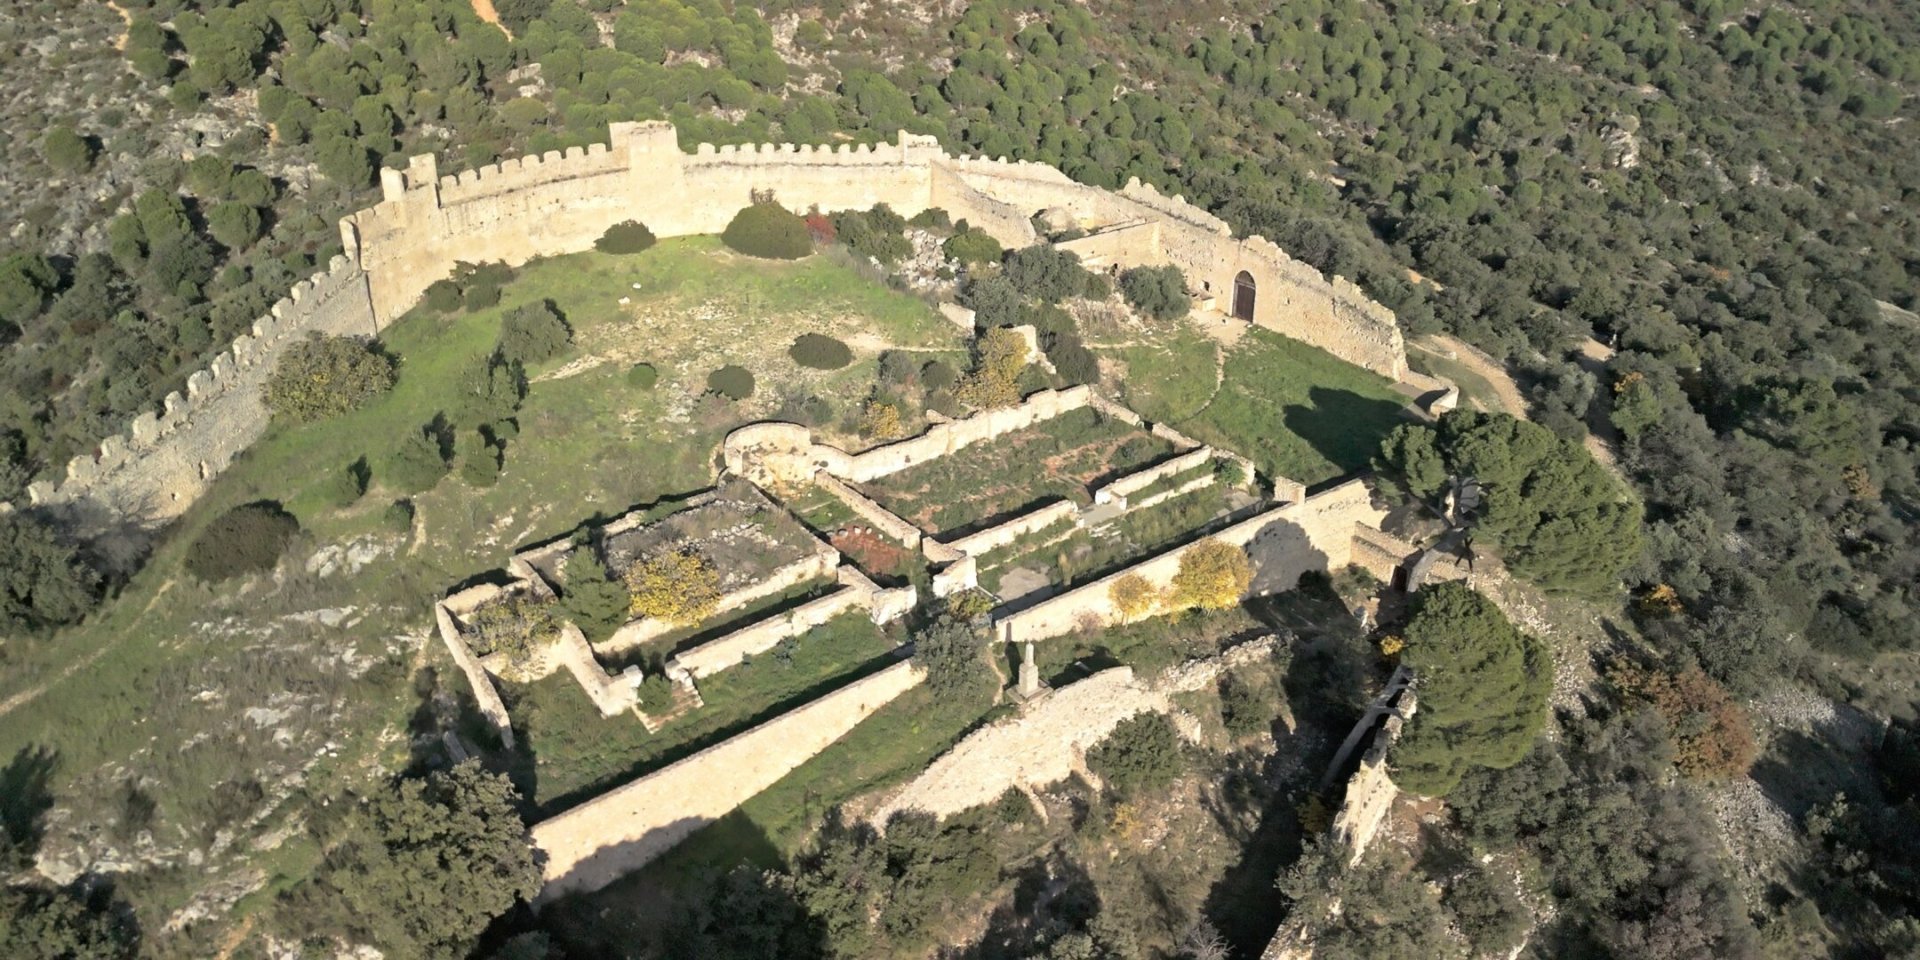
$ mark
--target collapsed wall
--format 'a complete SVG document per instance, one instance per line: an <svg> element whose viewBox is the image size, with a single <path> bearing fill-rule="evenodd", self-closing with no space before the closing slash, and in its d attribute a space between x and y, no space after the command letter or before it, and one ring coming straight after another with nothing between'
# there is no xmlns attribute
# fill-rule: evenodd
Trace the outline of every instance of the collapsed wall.
<svg viewBox="0 0 1920 960"><path fill-rule="evenodd" d="M72 458L61 480L36 482L28 489L30 503L70 513L81 529L94 530L122 521L145 523L168 519L184 512L214 478L268 430L270 415L261 398L264 383L285 348L311 334L372 336L380 330L369 304L367 277L349 258L335 257L324 271L298 284L203 369L188 376L184 391L167 394L160 413L146 412L134 417L125 433L103 439L96 453Z"/></svg>

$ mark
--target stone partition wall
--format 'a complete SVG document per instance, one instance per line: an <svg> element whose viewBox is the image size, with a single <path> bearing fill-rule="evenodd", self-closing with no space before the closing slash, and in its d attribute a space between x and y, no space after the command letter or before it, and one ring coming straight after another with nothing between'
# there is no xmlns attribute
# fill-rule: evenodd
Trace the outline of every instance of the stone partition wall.
<svg viewBox="0 0 1920 960"><path fill-rule="evenodd" d="M437 629L448 651L467 679L481 713L493 727L506 749L513 749L515 741L508 712L493 683L491 677L464 642L445 604L435 604L434 611Z"/></svg>
<svg viewBox="0 0 1920 960"><path fill-rule="evenodd" d="M920 550L924 534L920 529L825 471L821 471L815 478L815 484L840 501L861 518L884 534L912 550Z"/></svg>
<svg viewBox="0 0 1920 960"><path fill-rule="evenodd" d="M1157 464L1113 480L1094 492L1095 503L1115 502L1125 505L1133 494L1152 485L1163 478L1171 477L1211 461L1214 456L1214 449L1203 446Z"/></svg>
<svg viewBox="0 0 1920 960"><path fill-rule="evenodd" d="M1061 390L1044 390L1037 392L1015 406L983 411L968 417L934 425L919 436L873 448L853 456L842 477L854 482L868 482L965 448L1054 418L1089 405L1093 392L1090 386L1083 385Z"/></svg>
<svg viewBox="0 0 1920 960"><path fill-rule="evenodd" d="M890 622L911 610L917 599L915 587L910 586L888 590L880 589L867 577L851 567L842 565L838 571L841 589L786 611L772 615L710 641L674 655L668 666L678 665L698 680L738 665L748 658L771 650L785 639L802 635L852 610L865 610L876 624Z"/></svg>
<svg viewBox="0 0 1920 960"><path fill-rule="evenodd" d="M72 458L62 480L33 483L28 492L31 503L70 512L83 530L126 519L150 524L180 515L233 459L267 432L270 416L261 398L264 382L286 347L310 334L374 336L380 328L371 309L366 275L350 259L335 256L328 269L299 284L202 369L188 376L184 391L167 394L160 411L136 415L124 433L103 439L96 454Z"/></svg>
<svg viewBox="0 0 1920 960"><path fill-rule="evenodd" d="M995 629L1001 640L1012 643L1036 641L1071 633L1088 620L1105 625L1119 622L1121 617L1111 598L1112 583L1121 577L1135 573L1157 587L1169 586L1185 553L1208 538L1246 548L1253 562L1252 594L1262 595L1291 589L1305 571L1340 569L1350 561L1356 523L1377 524L1385 513L1371 505L1371 494L1364 481L1358 478L1298 502L1287 503L1230 526L1200 540L1170 549L1119 571L995 620Z"/></svg>
<svg viewBox="0 0 1920 960"><path fill-rule="evenodd" d="M902 661L532 827L533 844L545 857L545 884L537 903L568 893L593 891L651 861L693 832L727 814L830 746L862 721L924 680L924 673L911 661Z"/></svg>
<svg viewBox="0 0 1920 960"><path fill-rule="evenodd" d="M1062 499L1046 505L1000 524L954 540L945 542L945 546L971 557L978 557L992 550L1013 542L1019 538L1075 518L1081 510L1074 501Z"/></svg>
<svg viewBox="0 0 1920 960"><path fill-rule="evenodd" d="M754 602L777 594L809 581L833 576L840 559L838 552L823 542L817 542L815 551L803 559L778 568L765 577L721 597L708 619L718 618ZM681 626L650 618L631 621L618 629L606 640L594 645L594 650L602 655L622 652L677 630Z"/></svg>

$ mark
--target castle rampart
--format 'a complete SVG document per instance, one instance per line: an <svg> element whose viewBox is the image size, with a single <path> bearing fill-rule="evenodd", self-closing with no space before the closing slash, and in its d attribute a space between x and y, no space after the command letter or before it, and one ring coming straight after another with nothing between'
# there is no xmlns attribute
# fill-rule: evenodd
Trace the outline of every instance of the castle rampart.
<svg viewBox="0 0 1920 960"><path fill-rule="evenodd" d="M261 398L264 383L285 347L311 334L372 336L380 329L370 308L365 274L346 257L334 257L327 270L301 282L202 369L188 376L183 392L168 393L160 411L136 415L125 433L103 439L96 454L72 458L61 481L36 482L28 491L32 503L71 512L83 529L122 519L157 521L179 515L196 499L210 481L268 429L270 416Z"/></svg>

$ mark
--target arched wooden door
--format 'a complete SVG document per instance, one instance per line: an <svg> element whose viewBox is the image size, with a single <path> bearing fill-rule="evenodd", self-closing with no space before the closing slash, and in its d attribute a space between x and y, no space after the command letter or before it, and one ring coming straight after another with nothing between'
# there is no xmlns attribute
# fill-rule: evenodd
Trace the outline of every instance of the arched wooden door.
<svg viewBox="0 0 1920 960"><path fill-rule="evenodd" d="M1255 282L1248 272L1240 271L1234 280L1233 301L1233 317L1251 323L1254 318L1256 291Z"/></svg>

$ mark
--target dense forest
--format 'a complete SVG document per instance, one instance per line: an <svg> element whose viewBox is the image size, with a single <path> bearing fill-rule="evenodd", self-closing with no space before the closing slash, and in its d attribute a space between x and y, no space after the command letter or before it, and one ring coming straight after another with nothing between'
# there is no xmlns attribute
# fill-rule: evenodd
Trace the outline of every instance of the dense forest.
<svg viewBox="0 0 1920 960"><path fill-rule="evenodd" d="M1794 811L1810 852L1759 900L1732 895L1725 854L1698 834L1700 796L1671 778L1636 694L1678 678L1750 703L1795 684L1880 716L1912 716L1919 421L1920 140L1909 129L1920 70L1920 11L1880 0L1737 4L1729 0L1214 3L985 0L942 13L831 0L814 7L693 0L494 0L506 32L480 21L465 0L129 0L120 96L151 123L122 126L125 112L34 113L8 125L14 177L40 178L79 205L12 201L0 265L0 496L15 498L162 396L338 247L333 218L370 200L377 167L438 151L443 170L602 139L613 120L671 118L686 142L883 140L902 129L938 135L951 150L1050 162L1084 182L1114 187L1134 176L1189 198L1330 274L1349 276L1397 312L1408 333L1451 332L1507 363L1528 387L1533 419L1564 437L1607 439L1644 500L1643 547L1606 589L1630 592L1632 667L1560 737L1514 768L1466 777L1452 815L1474 842L1534 857L1562 905L1547 943L1557 956L1913 956L1920 952L1920 886L1912 875L1920 818L1911 790L1914 741L1896 735L1865 757L1858 791ZM52 537L9 522L11 564L64 587L3 610L14 626L41 627L82 615L92 581ZM152 152L157 129L209 116L230 120L231 133L188 158ZM1608 847L1662 852L1645 873L1607 872ZM1619 351L1603 367L1581 366L1573 352L1589 336ZM77 211L105 228L77 233L59 222ZM22 37L8 37L7 70L20 67Z"/></svg>

